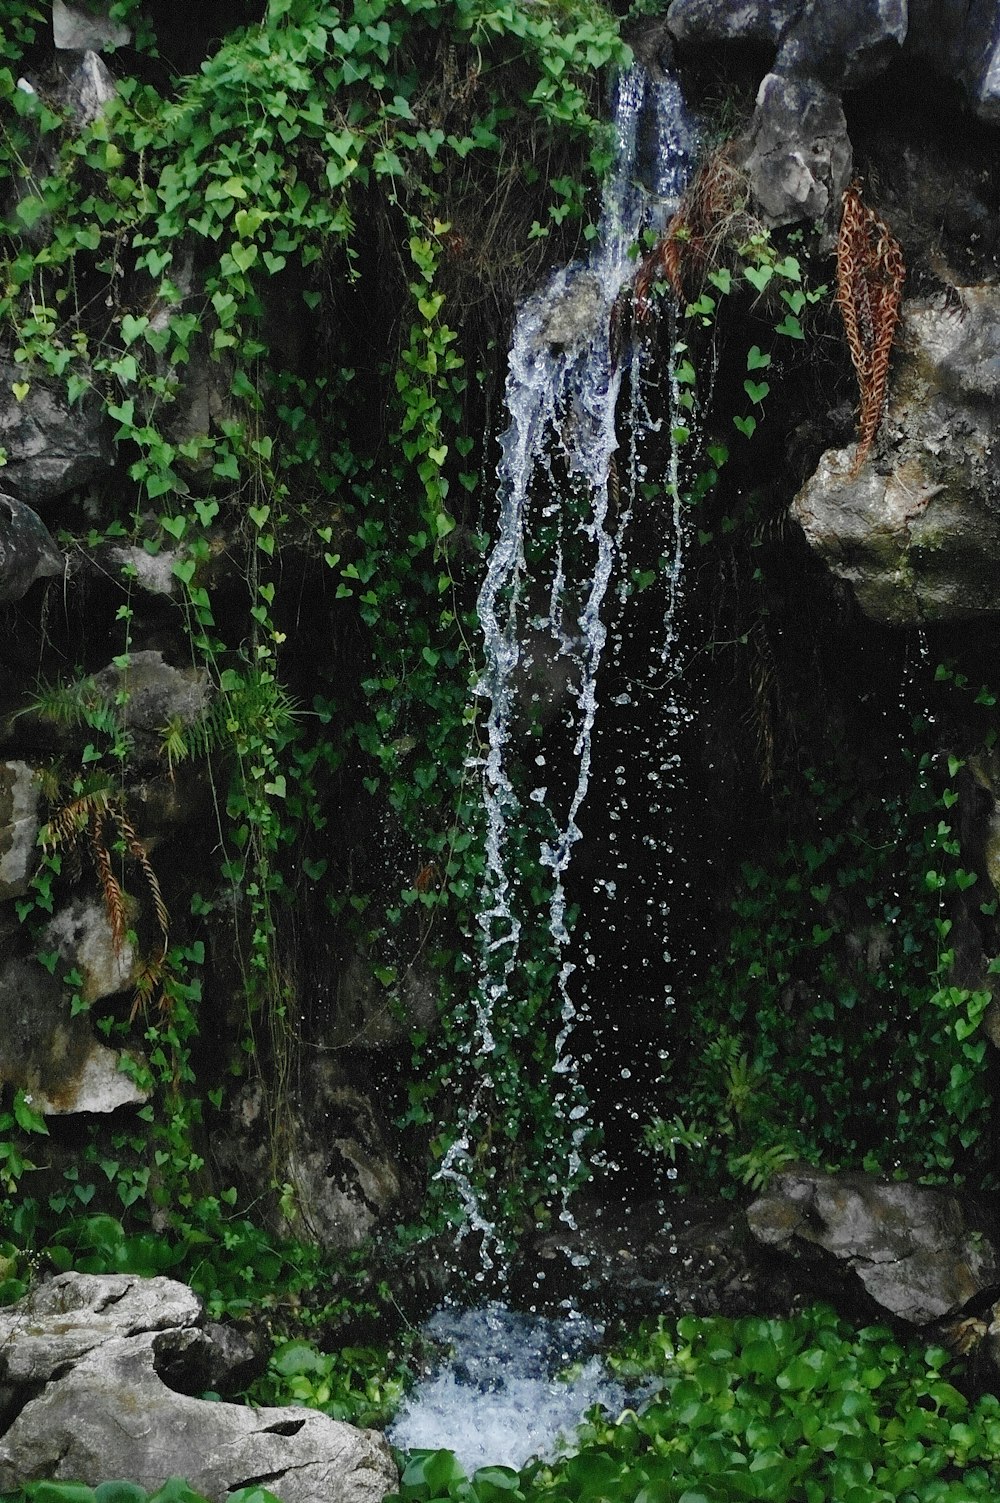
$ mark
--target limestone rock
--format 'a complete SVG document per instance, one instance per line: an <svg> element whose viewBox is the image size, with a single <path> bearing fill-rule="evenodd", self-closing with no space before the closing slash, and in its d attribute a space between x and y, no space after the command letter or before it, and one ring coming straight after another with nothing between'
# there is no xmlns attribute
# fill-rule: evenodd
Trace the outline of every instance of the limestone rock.
<svg viewBox="0 0 1000 1503"><path fill-rule="evenodd" d="M43 949L57 950L67 969L76 969L82 977L80 992L83 1001L88 1004L125 990L135 981L136 957L133 948L127 942L119 948L115 948L111 927L103 903L96 898L87 897L74 899L56 912L43 931Z"/></svg>
<svg viewBox="0 0 1000 1503"><path fill-rule="evenodd" d="M62 98L78 129L92 124L104 115L108 104L116 97L117 91L114 78L95 50L86 50L80 63L67 78L61 90Z"/></svg>
<svg viewBox="0 0 1000 1503"><path fill-rule="evenodd" d="M907 52L927 63L939 73L958 82L965 92L976 114L987 121L1000 120L1000 8L991 3L970 3L966 0L909 0L910 18Z"/></svg>
<svg viewBox="0 0 1000 1503"><path fill-rule="evenodd" d="M385 1438L299 1407L260 1409L193 1398L167 1387L157 1368L183 1365L183 1351L199 1352L211 1333L197 1329L201 1322L199 1301L184 1286L163 1278L143 1280L128 1275L97 1277L70 1273L58 1277L12 1310L2 1312L0 1363L6 1365L7 1381L28 1388L27 1401L0 1442L0 1491L15 1490L23 1481L46 1478L97 1485L109 1477L131 1480L151 1490L173 1475L184 1475L199 1492L220 1503L241 1486L260 1481L288 1503L378 1503L398 1478Z"/></svg>
<svg viewBox="0 0 1000 1503"><path fill-rule="evenodd" d="M36 840L39 827L38 807L39 791L34 769L22 760L0 762L0 902L21 896L26 892L37 864Z"/></svg>
<svg viewBox="0 0 1000 1503"><path fill-rule="evenodd" d="M835 1274L853 1276L871 1299L894 1316L918 1326L953 1314L997 1280L997 1258L991 1243L966 1225L958 1200L940 1191L904 1183L886 1183L866 1174L831 1175L810 1171L778 1174L768 1192L748 1207L747 1218L751 1233L762 1245L807 1262L818 1260Z"/></svg>
<svg viewBox="0 0 1000 1503"><path fill-rule="evenodd" d="M727 0L674 0L667 12L668 29L679 44L708 45L723 42L743 41L759 43L776 43L789 23L802 7L799 0Z"/></svg>
<svg viewBox="0 0 1000 1503"><path fill-rule="evenodd" d="M53 44L57 50L84 51L95 51L127 45L131 39L131 31L122 22L111 19L107 13L110 8L109 4L81 6L70 4L65 0L53 0L52 12Z"/></svg>
<svg viewBox="0 0 1000 1503"><path fill-rule="evenodd" d="M8 360L0 360L0 445L6 450L7 460L3 473L4 481L20 500L35 508L111 471L114 460L114 451L97 396L85 396L71 408L58 383L32 373ZM19 403L12 390L14 384L26 383L29 387Z"/></svg>
<svg viewBox="0 0 1000 1503"><path fill-rule="evenodd" d="M802 219L817 223L825 220L831 229L839 218L842 194L850 179L852 155L844 114L838 98L821 84L811 79L791 79L772 72L762 80L750 133L746 166L754 194L770 225L783 225Z"/></svg>
<svg viewBox="0 0 1000 1503"><path fill-rule="evenodd" d="M915 300L905 304L905 337L890 380L890 405L872 460L853 473L854 448L828 451L791 506L791 515L801 526L811 547L837 576L851 584L863 612L874 619L901 625L974 618L1000 612L1000 474L996 458L1000 441L1000 294L994 287L960 288L961 308L949 308L939 300Z"/></svg>
<svg viewBox="0 0 1000 1503"><path fill-rule="evenodd" d="M201 1306L197 1296L184 1284L162 1277L142 1278L134 1274L94 1275L73 1272L60 1274L37 1288L16 1306L0 1309L0 1374L6 1383L33 1384L48 1382L62 1368L108 1341L145 1332L156 1332L172 1327L192 1327L200 1322Z"/></svg>
<svg viewBox="0 0 1000 1503"><path fill-rule="evenodd" d="M132 653L123 667L111 663L94 677L95 687L109 704L119 704L125 728L132 740L132 767L145 764L162 768L165 760L162 754L163 732L171 725L190 726L209 707L212 691L208 673L204 669L189 668L179 669L166 662L161 651L145 650Z"/></svg>
<svg viewBox="0 0 1000 1503"><path fill-rule="evenodd" d="M62 576L65 566L65 558L56 546L43 522L31 508L13 497L0 492L0 603L14 602L22 598L36 579Z"/></svg>
<svg viewBox="0 0 1000 1503"><path fill-rule="evenodd" d="M122 1054L97 1041L84 1012L71 1017L68 992L34 960L14 958L0 962L0 1082L30 1093L34 1108L49 1116L82 1112L107 1113L127 1104L142 1104L148 1096L121 1067Z"/></svg>
<svg viewBox="0 0 1000 1503"><path fill-rule="evenodd" d="M783 36L774 71L822 80L833 88L854 87L878 75L898 56L907 34L908 18L907 0L829 0L825 3L803 5Z"/></svg>

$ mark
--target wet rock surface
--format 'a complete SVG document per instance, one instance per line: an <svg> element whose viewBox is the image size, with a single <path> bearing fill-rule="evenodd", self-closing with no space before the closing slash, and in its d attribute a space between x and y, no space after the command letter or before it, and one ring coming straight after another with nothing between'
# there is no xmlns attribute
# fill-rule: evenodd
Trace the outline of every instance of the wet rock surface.
<svg viewBox="0 0 1000 1503"><path fill-rule="evenodd" d="M65 568L65 560L38 515L29 507L11 496L0 493L0 603L19 601L37 579L62 576Z"/></svg>
<svg viewBox="0 0 1000 1503"><path fill-rule="evenodd" d="M954 1315L998 1281L997 1257L991 1241L968 1223L958 1200L942 1191L906 1183L887 1183L865 1174L839 1175L790 1172L776 1176L769 1190L747 1209L747 1224L756 1242L841 1287L847 1295L855 1283L881 1311L910 1324L922 1325Z"/></svg>
<svg viewBox="0 0 1000 1503"><path fill-rule="evenodd" d="M776 226L804 219L833 224L839 216L842 195L851 177L852 155L845 117L839 99L823 85L811 79L787 78L772 72L761 83L749 139L749 153L746 165L753 191L769 223Z"/></svg>
<svg viewBox="0 0 1000 1503"><path fill-rule="evenodd" d="M1000 295L994 287L959 288L955 306L941 298L914 300L906 304L904 338L890 386L890 404L872 460L856 470L853 449L829 450L793 502L790 515L802 528L811 548L837 576L850 584L865 615L895 625L966 619L1000 612L1000 476L996 461L1000 431L996 400L1000 387Z"/></svg>
<svg viewBox="0 0 1000 1503"><path fill-rule="evenodd" d="M179 1474L210 1499L222 1501L232 1490L256 1481L279 1493L284 1503L317 1503L334 1496L346 1503L378 1503L398 1477L385 1439L302 1408L258 1409L194 1398L168 1387L158 1368L183 1376L185 1352L194 1364L205 1361L205 1346L213 1341L211 1328L202 1326L200 1303L188 1288L168 1279L63 1274L0 1317L0 1365L6 1384L27 1399L0 1441L0 1489L11 1490L27 1480L47 1478L97 1484L110 1477L132 1480L150 1489ZM216 1367L224 1382L226 1359Z"/></svg>

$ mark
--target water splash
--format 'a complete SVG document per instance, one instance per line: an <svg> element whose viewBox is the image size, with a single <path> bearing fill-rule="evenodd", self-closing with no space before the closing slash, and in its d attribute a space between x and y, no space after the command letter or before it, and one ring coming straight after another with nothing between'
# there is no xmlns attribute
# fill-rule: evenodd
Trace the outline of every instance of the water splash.
<svg viewBox="0 0 1000 1503"><path fill-rule="evenodd" d="M625 1405L625 1390L608 1376L605 1366L594 1353L603 1329L576 1315L559 1321L515 1313L494 1303L478 1310L438 1312L424 1329L433 1342L446 1344L450 1354L435 1373L417 1386L388 1430L391 1441L403 1450L452 1448L469 1474L485 1464L521 1468L532 1455L553 1455L560 1436L570 1437L586 1412L598 1403L616 1413Z"/></svg>

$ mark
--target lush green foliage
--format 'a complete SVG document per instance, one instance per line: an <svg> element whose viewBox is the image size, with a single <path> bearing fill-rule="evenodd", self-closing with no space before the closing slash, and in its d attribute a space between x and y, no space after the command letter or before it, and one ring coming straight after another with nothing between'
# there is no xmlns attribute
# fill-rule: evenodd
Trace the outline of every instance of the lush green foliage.
<svg viewBox="0 0 1000 1503"><path fill-rule="evenodd" d="M94 1488L70 1482L43 1481L27 1483L21 1491L3 1496L15 1503L206 1503L204 1497L189 1486L182 1478L169 1479L155 1491L150 1491L138 1484L128 1481L108 1481ZM274 1494L262 1487L254 1485L234 1490L229 1496L237 1503L279 1503Z"/></svg>
<svg viewBox="0 0 1000 1503"><path fill-rule="evenodd" d="M835 1167L858 1167L930 1181L990 1176L989 1093L981 1022L992 993L953 984L952 904L976 884L976 875L964 867L956 834L956 757L942 779L927 753L906 757L913 779L908 800L886 798L884 788L849 792L813 777L809 786L815 821L808 840L790 839L770 868L745 865L726 954L712 970L695 1004L707 1036L691 1070L678 1067L673 1080L678 1116L655 1124L650 1139L676 1162L681 1178L730 1175L756 1186L795 1155Z"/></svg>
<svg viewBox="0 0 1000 1503"><path fill-rule="evenodd" d="M413 1453L403 1472L398 1503L426 1503L446 1497L462 1503L726 1503L750 1498L760 1503L959 1503L995 1497L1000 1456L1000 1402L992 1394L972 1405L948 1378L948 1353L942 1348L906 1351L887 1329L873 1326L853 1334L826 1309L790 1320L686 1318L652 1327L612 1363L622 1375L639 1382L654 1376L658 1390L651 1400L616 1417L596 1412L582 1428L571 1451L555 1462L531 1463L520 1475L506 1468L487 1467L468 1480L450 1451Z"/></svg>
<svg viewBox="0 0 1000 1503"><path fill-rule="evenodd" d="M447 1142L455 993L470 988L461 938L480 873L477 800L464 765L476 730L470 695L472 604L480 558L478 476L489 354L512 294L539 264L545 237L581 233L585 165L601 170L605 141L591 109L600 70L624 56L614 20L597 4L551 7L430 0L271 0L263 21L227 36L195 77L161 85L156 67L142 64L103 115L81 130L43 91L24 92L14 80L44 54L40 11L18 0L0 22L0 178L9 192L1 249L0 322L18 372L17 401L42 383L82 409L96 404L113 423L126 482L98 529L68 514L66 542L86 550L117 539L167 557L191 654L208 672L217 697L202 722L162 728L164 765L209 758L219 809L223 899L199 893L151 959L136 1008L94 1020L119 1043L143 1045L155 1094L143 1130L108 1151L92 1145L93 1169L41 1207L41 1218L79 1208L104 1181L133 1220L152 1205L213 1227L227 1211L201 1193L203 1118L223 1101L223 1084L196 1078L206 951L201 923L221 900L236 913L247 1006L242 1070L262 1072L275 1140L302 1006L294 913L304 904L370 961L391 1009L418 961L440 994L446 1024L440 1056L420 1055L407 1119ZM40 690L37 710L80 730L79 762L55 770L52 815L83 819L97 858L137 857L124 831L111 850L94 837L94 809L118 809L133 753L121 709L95 698L87 665L73 682ZM339 853L331 821L345 769L400 822L396 873L354 872L354 852ZM287 689L303 569L310 595L325 602L324 647L334 655L348 647L361 671L300 706ZM64 850L49 846L21 916L39 926L65 883ZM127 670L136 604L136 569L123 566L116 663ZM189 422L186 404L192 378L212 391L215 416L204 428ZM212 583L223 548L243 581L221 610ZM282 594L287 550L299 560L291 599ZM509 1104L520 1101L517 1049L511 1051ZM12 1147L7 1156L12 1188L28 1160ZM280 1180L274 1184L294 1222L295 1187ZM541 1129L536 1165L552 1151Z"/></svg>

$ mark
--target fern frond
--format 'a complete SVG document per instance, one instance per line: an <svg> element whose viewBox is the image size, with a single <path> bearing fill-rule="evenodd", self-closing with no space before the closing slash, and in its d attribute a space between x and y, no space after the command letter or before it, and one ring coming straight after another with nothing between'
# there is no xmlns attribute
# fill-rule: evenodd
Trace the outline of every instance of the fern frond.
<svg viewBox="0 0 1000 1503"><path fill-rule="evenodd" d="M854 475L863 467L880 427L886 399L890 357L900 313L905 267L902 250L883 219L863 202L858 184L853 184L845 191L837 249L837 304L840 309L860 393L859 442L852 468Z"/></svg>
<svg viewBox="0 0 1000 1503"><path fill-rule="evenodd" d="M86 727L115 740L124 734L124 725L118 707L110 703L98 688L92 676L70 683L40 684L26 709L53 723L73 728Z"/></svg>
<svg viewBox="0 0 1000 1503"><path fill-rule="evenodd" d="M151 894L157 921L163 941L163 950L167 948L169 933L169 916L157 876L149 860L147 851L121 807L116 805L113 810L113 816L131 854L141 867Z"/></svg>

